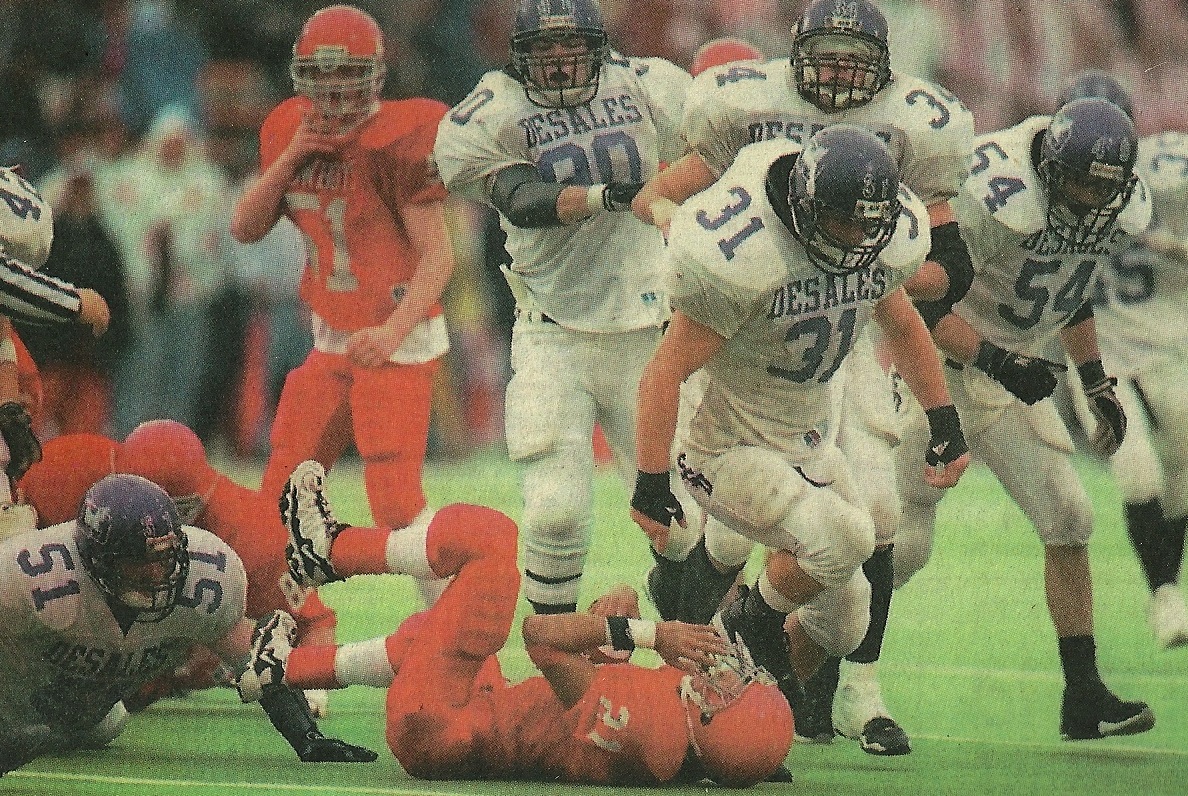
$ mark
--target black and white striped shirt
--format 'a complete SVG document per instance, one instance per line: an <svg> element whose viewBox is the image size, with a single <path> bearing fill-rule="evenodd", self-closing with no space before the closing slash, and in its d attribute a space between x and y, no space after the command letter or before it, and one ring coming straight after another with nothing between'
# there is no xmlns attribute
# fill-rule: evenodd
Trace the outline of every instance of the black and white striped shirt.
<svg viewBox="0 0 1188 796"><path fill-rule="evenodd" d="M73 285L48 275L37 272L23 263L11 257L0 249L0 313L14 320L37 325L77 321L81 311L81 301L77 290Z"/></svg>

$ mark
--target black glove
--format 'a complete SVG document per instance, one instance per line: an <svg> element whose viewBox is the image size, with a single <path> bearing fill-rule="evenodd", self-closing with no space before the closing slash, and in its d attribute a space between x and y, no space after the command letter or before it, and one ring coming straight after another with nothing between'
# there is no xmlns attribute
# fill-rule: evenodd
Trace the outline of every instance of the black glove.
<svg viewBox="0 0 1188 796"><path fill-rule="evenodd" d="M1103 457L1109 457L1116 453L1125 436L1127 421L1124 410L1114 390L1118 382L1115 377L1106 376L1101 360L1093 360L1078 366L1078 371L1089 407L1097 425L1090 435L1090 445L1097 454Z"/></svg>
<svg viewBox="0 0 1188 796"><path fill-rule="evenodd" d="M0 405L0 433L8 447L10 459L5 468L8 477L15 481L21 478L32 465L42 459L42 451L40 442L32 431L30 414L24 406L16 402L10 401Z"/></svg>
<svg viewBox="0 0 1188 796"><path fill-rule="evenodd" d="M683 521L684 517L683 509L671 490L668 472L658 473L648 473L639 470L631 502L631 507L653 520L666 527L670 527L672 520Z"/></svg>
<svg viewBox="0 0 1188 796"><path fill-rule="evenodd" d="M365 763L374 761L379 757L376 752L368 748L347 743L339 739L319 735L308 737L303 745L296 750L299 758L303 762L320 762Z"/></svg>
<svg viewBox="0 0 1188 796"><path fill-rule="evenodd" d="M933 467L950 464L965 454L968 450L957 411L952 404L926 410L931 435L925 455L926 464Z"/></svg>
<svg viewBox="0 0 1188 796"><path fill-rule="evenodd" d="M602 194L602 202L605 209L609 211L631 211L631 202L643 187L643 183L633 182L622 183L618 182L611 182L604 186Z"/></svg>
<svg viewBox="0 0 1188 796"><path fill-rule="evenodd" d="M1031 405L1051 395L1057 384L1055 373L1068 370L1064 364L1009 351L984 340L979 347L973 366L984 372L1025 403Z"/></svg>

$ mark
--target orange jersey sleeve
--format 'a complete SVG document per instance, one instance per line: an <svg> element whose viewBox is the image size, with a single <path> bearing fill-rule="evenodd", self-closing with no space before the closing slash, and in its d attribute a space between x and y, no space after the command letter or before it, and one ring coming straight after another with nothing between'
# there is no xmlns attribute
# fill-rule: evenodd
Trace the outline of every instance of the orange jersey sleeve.
<svg viewBox="0 0 1188 796"><path fill-rule="evenodd" d="M302 168L286 195L286 212L306 236L307 264L300 293L312 309L335 329L350 331L383 322L392 313L420 258L409 238L400 212L404 207L443 200L447 194L430 161L439 121L448 109L443 103L423 98L384 102L337 158L315 158ZM292 98L273 111L261 129L261 164L264 169L283 151L297 129L309 100Z"/></svg>

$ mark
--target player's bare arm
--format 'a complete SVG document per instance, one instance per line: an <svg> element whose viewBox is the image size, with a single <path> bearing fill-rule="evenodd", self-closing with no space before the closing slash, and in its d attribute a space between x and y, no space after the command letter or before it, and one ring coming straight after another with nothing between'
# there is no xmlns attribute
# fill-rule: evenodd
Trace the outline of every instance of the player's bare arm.
<svg viewBox="0 0 1188 796"><path fill-rule="evenodd" d="M656 352L643 372L639 387L636 434L638 475L631 511L632 518L651 540L654 548L662 552L668 544L669 522L661 521L667 513L685 527L684 515L668 487L669 454L674 437L678 411L680 385L686 378L711 359L727 341L711 329L696 322L678 310L674 312L670 325Z"/></svg>
<svg viewBox="0 0 1188 796"><path fill-rule="evenodd" d="M1062 343L1070 358L1077 367L1079 379L1092 415L1097 423L1090 434L1090 446L1101 456L1108 457L1117 452L1126 434L1127 420L1124 409L1114 389L1118 382L1117 378L1106 374L1101 357L1094 317L1087 306L1073 317L1086 316L1061 331Z"/></svg>
<svg viewBox="0 0 1188 796"><path fill-rule="evenodd" d="M908 299L903 289L890 294L875 306L874 317L884 332L887 350L901 375L927 413L932 433L929 448L934 457L926 457L925 480L934 487L949 488L957 483L969 463L970 458L947 387L936 350L924 321Z"/></svg>
<svg viewBox="0 0 1188 796"><path fill-rule="evenodd" d="M666 229L670 221L672 210L691 196L711 185L717 178L701 156L695 152L689 152L660 172L645 184L632 202L632 210L641 221Z"/></svg>
<svg viewBox="0 0 1188 796"><path fill-rule="evenodd" d="M352 334L347 344L346 355L357 365L364 367L376 367L388 362L410 331L426 317L428 312L439 300L454 271L455 257L445 218L444 202L436 201L402 207L400 211L405 231L419 256L414 275L406 285L404 294L396 308L383 324L362 329Z"/></svg>
<svg viewBox="0 0 1188 796"><path fill-rule="evenodd" d="M254 243L262 239L278 221L284 210L284 198L299 169L315 156L333 157L357 135L357 131L343 135L328 135L317 131L308 114L303 119L286 148L264 171L249 184L236 206L230 225L231 235L241 243Z"/></svg>

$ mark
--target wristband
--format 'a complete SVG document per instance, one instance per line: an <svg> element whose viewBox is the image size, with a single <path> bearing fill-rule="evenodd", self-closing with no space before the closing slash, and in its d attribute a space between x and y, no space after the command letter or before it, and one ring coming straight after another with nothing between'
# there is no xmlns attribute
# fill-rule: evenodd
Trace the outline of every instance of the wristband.
<svg viewBox="0 0 1188 796"><path fill-rule="evenodd" d="M670 487L670 476L669 471L658 473L653 473L637 470L635 489L636 494L651 496L664 494Z"/></svg>
<svg viewBox="0 0 1188 796"><path fill-rule="evenodd" d="M1107 379L1102 360L1096 359L1084 363L1078 366L1077 370L1081 381L1084 387L1091 387L1103 382Z"/></svg>
<svg viewBox="0 0 1188 796"><path fill-rule="evenodd" d="M612 648L617 651L632 651L635 647L628 624L628 618L623 616L613 616L606 619L607 639Z"/></svg>
<svg viewBox="0 0 1188 796"><path fill-rule="evenodd" d="M640 619L627 619L627 630L635 647L650 649L655 649L657 626L655 621Z"/></svg>
<svg viewBox="0 0 1188 796"><path fill-rule="evenodd" d="M17 354L14 342L9 336L0 342L0 364L5 363L16 363L17 359Z"/></svg>
<svg viewBox="0 0 1188 796"><path fill-rule="evenodd" d="M925 410L930 430L930 434L935 437L950 438L960 430L960 421L958 413L954 405L948 404Z"/></svg>
<svg viewBox="0 0 1188 796"><path fill-rule="evenodd" d="M601 183L592 185L587 189L586 200L587 208L592 215L596 215L606 210L604 202L604 196L606 185Z"/></svg>

